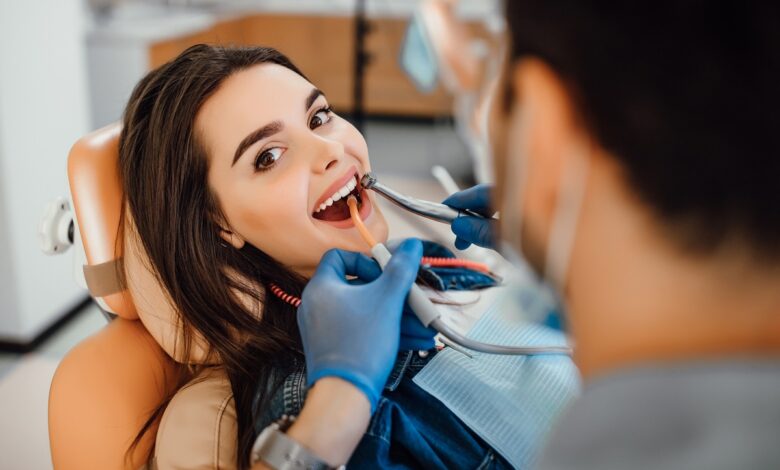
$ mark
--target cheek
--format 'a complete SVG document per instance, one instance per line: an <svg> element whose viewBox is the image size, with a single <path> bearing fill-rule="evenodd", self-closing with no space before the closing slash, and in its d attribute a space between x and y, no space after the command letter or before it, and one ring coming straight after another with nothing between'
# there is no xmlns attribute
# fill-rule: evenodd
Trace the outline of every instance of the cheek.
<svg viewBox="0 0 780 470"><path fill-rule="evenodd" d="M362 134L351 124L340 117L336 117L337 121L335 123L333 132L330 137L339 140L344 146L345 154L358 159L363 167L366 171L370 170L369 151L368 153L367 144Z"/></svg>
<svg viewBox="0 0 780 470"><path fill-rule="evenodd" d="M256 182L250 184L236 185L221 199L223 212L226 216L232 228L248 242L278 260L291 263L290 254L300 250L294 249L304 243L300 239L305 230L307 207L307 186L303 179L280 178L272 183L263 184Z"/></svg>

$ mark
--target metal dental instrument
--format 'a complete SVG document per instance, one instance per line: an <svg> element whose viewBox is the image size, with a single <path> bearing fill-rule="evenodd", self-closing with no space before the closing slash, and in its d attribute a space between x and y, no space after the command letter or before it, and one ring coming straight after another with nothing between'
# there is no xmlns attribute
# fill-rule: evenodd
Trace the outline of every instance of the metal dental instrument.
<svg viewBox="0 0 780 470"><path fill-rule="evenodd" d="M363 188L372 190L381 195L402 208L417 215L446 224L450 224L454 220L462 216L470 216L482 218L486 218L485 216L469 210L457 210L446 205L418 199L401 194L378 182L375 176L369 172L362 177L360 183Z"/></svg>

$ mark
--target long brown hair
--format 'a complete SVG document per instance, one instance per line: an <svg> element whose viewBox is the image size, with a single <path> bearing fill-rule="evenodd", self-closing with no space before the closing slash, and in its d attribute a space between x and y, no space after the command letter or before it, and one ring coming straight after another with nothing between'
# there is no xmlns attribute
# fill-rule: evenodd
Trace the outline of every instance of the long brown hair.
<svg viewBox="0 0 780 470"><path fill-rule="evenodd" d="M254 434L253 423L286 373L301 367L304 361L294 308L271 295L264 296L265 287L273 282L287 292L299 295L305 280L248 242L240 251L224 243L219 234L224 218L217 201L207 183L209 160L193 124L198 110L229 76L256 64L275 63L304 76L284 55L273 49L264 47L231 48L197 45L188 49L172 61L149 73L134 89L125 112L119 146L120 176L132 224L124 224L123 230L134 230L148 257L153 271L173 302L183 333L182 355L189 357L195 331L206 340L210 357L218 357L230 381L235 401L238 433L238 468L246 468ZM136 445L161 414L171 396L152 415L136 438ZM182 381L191 378L186 365L179 365ZM258 389L260 393L258 401L253 402Z"/></svg>

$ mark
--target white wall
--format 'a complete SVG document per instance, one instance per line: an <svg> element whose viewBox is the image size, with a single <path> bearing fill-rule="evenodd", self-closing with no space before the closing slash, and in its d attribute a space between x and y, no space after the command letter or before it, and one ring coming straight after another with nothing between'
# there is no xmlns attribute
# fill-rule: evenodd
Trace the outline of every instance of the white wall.
<svg viewBox="0 0 780 470"><path fill-rule="evenodd" d="M81 0L44 0L24 1L0 0L0 338L5 340L28 341L68 310L85 294L72 280L72 255L49 257L39 251L37 236L38 223L46 203L55 197L67 195L66 157L70 146L89 129L89 107L87 89L84 7Z"/></svg>
<svg viewBox="0 0 780 470"><path fill-rule="evenodd" d="M88 55L92 127L99 128L120 120L126 105L135 86L146 73L148 69L148 46L145 42L135 41L112 41L99 38L88 41Z"/></svg>

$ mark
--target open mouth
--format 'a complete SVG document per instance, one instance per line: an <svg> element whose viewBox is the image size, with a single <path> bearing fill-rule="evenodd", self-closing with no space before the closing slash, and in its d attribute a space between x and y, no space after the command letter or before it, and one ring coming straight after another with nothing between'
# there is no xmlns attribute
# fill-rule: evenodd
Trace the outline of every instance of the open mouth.
<svg viewBox="0 0 780 470"><path fill-rule="evenodd" d="M364 190L359 183L359 176L357 171L350 180L337 190L316 208L312 215L316 219L331 222L336 222L350 219L350 213L349 208L346 202L350 195L356 196L359 211L363 207Z"/></svg>

